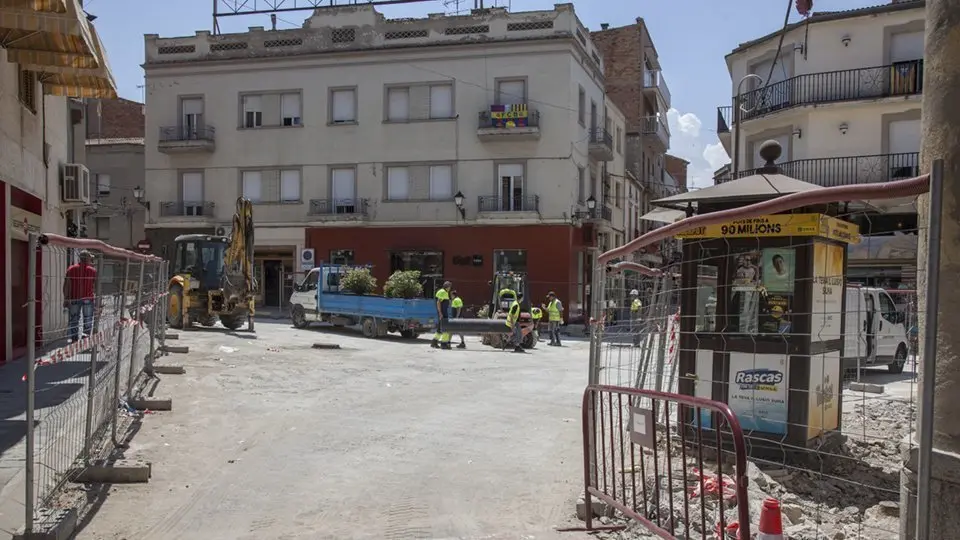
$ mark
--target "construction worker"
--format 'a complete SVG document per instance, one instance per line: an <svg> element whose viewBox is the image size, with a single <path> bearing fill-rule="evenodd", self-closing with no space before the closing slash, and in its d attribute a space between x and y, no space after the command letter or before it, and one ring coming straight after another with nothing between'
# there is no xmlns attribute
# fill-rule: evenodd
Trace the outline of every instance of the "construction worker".
<svg viewBox="0 0 960 540"><path fill-rule="evenodd" d="M506 325L511 331L511 336L515 353L526 353L521 344L522 342L522 330L519 323L519 319L521 311L520 302L522 295L514 293L515 295L509 306L506 319Z"/></svg>
<svg viewBox="0 0 960 540"><path fill-rule="evenodd" d="M437 314L438 318L437 327L434 337L431 343L432 348L451 349L450 341L451 337L446 328L447 324L450 306L450 291L453 284L449 281L445 281L440 289L435 294Z"/></svg>
<svg viewBox="0 0 960 540"><path fill-rule="evenodd" d="M456 291L452 291L450 294L451 298L451 318L456 319L462 317L463 306L463 302ZM460 343L456 347L462 350L466 348L465 340L463 335L459 334Z"/></svg>
<svg viewBox="0 0 960 540"><path fill-rule="evenodd" d="M537 307L531 307L531 317L533 324L533 328L534 340L539 343L540 339L539 332L540 324L543 314L541 308Z"/></svg>
<svg viewBox="0 0 960 540"><path fill-rule="evenodd" d="M547 298L548 302L545 306L548 318L548 330L550 337L550 341L549 345L554 346L561 346L560 337L560 330L563 320L562 316L563 306L557 297L555 292L549 291Z"/></svg>
<svg viewBox="0 0 960 540"><path fill-rule="evenodd" d="M633 338L633 346L640 346L640 314L642 307L642 303L639 297L639 293L637 289L634 289L630 291L631 304L630 302L630 317L631 323L630 327Z"/></svg>

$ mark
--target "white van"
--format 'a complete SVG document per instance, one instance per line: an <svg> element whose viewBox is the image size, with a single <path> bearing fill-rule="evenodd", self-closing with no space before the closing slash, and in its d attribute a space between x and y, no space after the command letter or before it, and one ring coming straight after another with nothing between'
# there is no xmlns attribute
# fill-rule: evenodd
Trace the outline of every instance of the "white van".
<svg viewBox="0 0 960 540"><path fill-rule="evenodd" d="M887 366L890 373L898 374L902 372L908 356L908 344L905 313L899 310L890 295L881 288L862 287L855 285L846 285L845 333L842 354L844 368L850 370L858 367Z"/></svg>

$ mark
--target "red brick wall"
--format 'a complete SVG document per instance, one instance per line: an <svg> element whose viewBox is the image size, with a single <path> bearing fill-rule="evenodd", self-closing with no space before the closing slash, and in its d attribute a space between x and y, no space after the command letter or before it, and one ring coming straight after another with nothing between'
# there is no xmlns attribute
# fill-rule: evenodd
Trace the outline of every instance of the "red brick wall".
<svg viewBox="0 0 960 540"><path fill-rule="evenodd" d="M664 165L667 172L677 180L684 192L687 190L687 170L689 162L681 158L667 154L665 157Z"/></svg>
<svg viewBox="0 0 960 540"><path fill-rule="evenodd" d="M145 123L143 104L134 101L118 98L119 99L89 100L87 107L87 139L140 138L144 137ZM100 108L100 117L97 116L97 106L99 102Z"/></svg>
<svg viewBox="0 0 960 540"><path fill-rule="evenodd" d="M564 225L532 225L528 226L470 226L435 228L429 227L386 228L372 227L340 228L310 228L305 231L306 247L315 249L317 262L329 260L331 250L354 250L355 264L372 264L374 273L380 287L390 274L390 251L443 251L443 276L451 281L467 305L479 305L490 301L490 282L494 272L494 250L527 250L528 281L532 300L542 299L551 290L556 291L567 306L576 300L577 260L575 254L585 246L584 240L590 237L589 228L576 228ZM484 258L481 266L453 264L453 257L479 255Z"/></svg>
<svg viewBox="0 0 960 540"><path fill-rule="evenodd" d="M640 120L644 115L642 88L643 68L642 28L639 23L627 26L604 30L591 33L591 39L603 56L607 95L626 116L627 132L640 132Z"/></svg>

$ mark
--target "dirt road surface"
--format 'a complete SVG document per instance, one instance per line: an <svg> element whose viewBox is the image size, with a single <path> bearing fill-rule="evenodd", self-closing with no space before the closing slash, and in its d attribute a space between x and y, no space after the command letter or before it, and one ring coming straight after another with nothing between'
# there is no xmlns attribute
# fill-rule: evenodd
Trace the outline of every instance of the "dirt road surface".
<svg viewBox="0 0 960 540"><path fill-rule="evenodd" d="M160 540L347 539L587 539L580 533L556 533L555 527L575 526L575 501L582 488L580 402L587 369L587 343L568 341L562 349L542 345L527 355L491 350L468 337L469 350L434 351L424 339L412 342L396 338L369 340L349 331L294 330L287 322L258 322L256 335L213 329L181 332L178 344L189 345L192 352L163 359L186 365L187 375L163 377L157 393L174 399L174 411L147 415L126 456L152 461L153 477L149 484L116 486L77 539ZM340 343L342 350L312 350L314 342Z"/></svg>

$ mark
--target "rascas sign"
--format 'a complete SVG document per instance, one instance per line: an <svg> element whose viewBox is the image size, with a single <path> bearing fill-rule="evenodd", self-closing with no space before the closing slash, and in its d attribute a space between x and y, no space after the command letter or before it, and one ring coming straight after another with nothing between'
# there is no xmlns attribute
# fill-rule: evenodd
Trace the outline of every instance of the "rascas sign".
<svg viewBox="0 0 960 540"><path fill-rule="evenodd" d="M761 216L719 224L693 228L677 235L680 239L740 238L806 236L820 236L847 243L857 244L860 240L859 230L857 225L821 214L788 214Z"/></svg>

